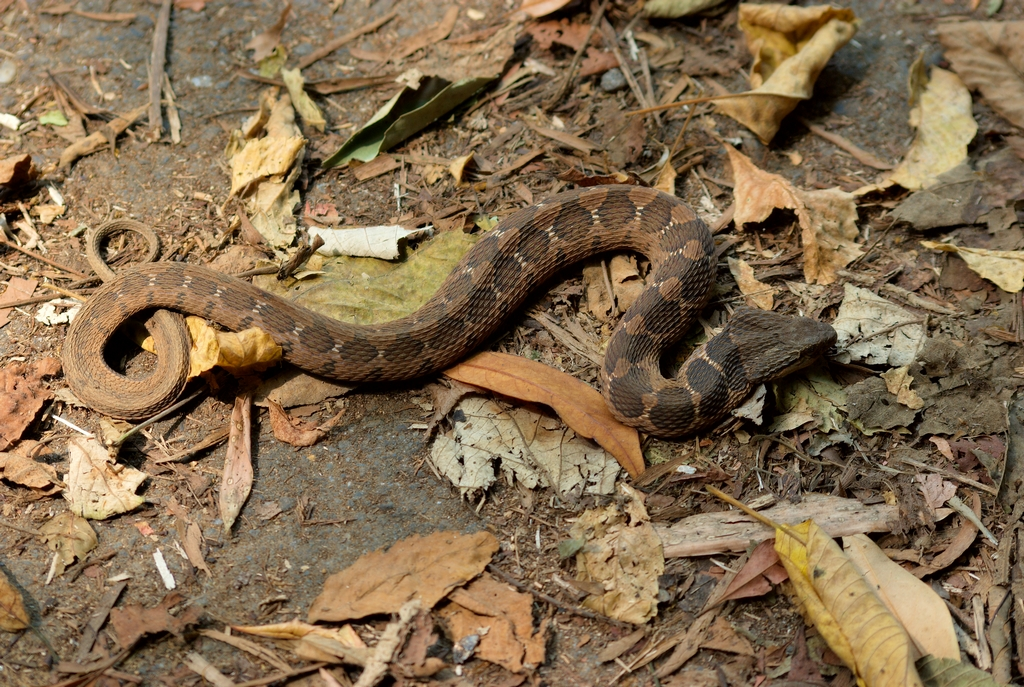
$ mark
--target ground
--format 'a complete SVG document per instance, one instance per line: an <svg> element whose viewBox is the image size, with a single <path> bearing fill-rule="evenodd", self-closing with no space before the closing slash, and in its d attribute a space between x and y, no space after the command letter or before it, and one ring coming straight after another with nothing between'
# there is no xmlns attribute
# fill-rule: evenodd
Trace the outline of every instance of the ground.
<svg viewBox="0 0 1024 687"><path fill-rule="evenodd" d="M253 432L253 492L230 534L222 529L216 504L225 446L190 455L187 462L156 462L159 436L174 450L194 445L230 419L233 387L198 400L128 443L119 460L148 474L144 505L116 518L93 521L99 547L46 585L52 554L31 532L68 507L62 499L1 480L0 566L61 659L72 662L83 629L116 575L130 580L117 605L155 607L167 593L151 557L162 550L184 602L203 609L201 628L262 624L304 617L328 575L415 533L490 531L502 547L493 563L529 589L556 597L561 609L537 599L534 616L551 620L546 662L527 680L552 685L607 684L621 673L621 663L598 661L598 652L632 628L563 612L581 597L553 580L573 577L574 563L557 555L573 517L610 499L588 495L572 500L503 483L468 499L426 465L431 443L422 425L430 395L421 381L365 387L309 410L320 421L345 410L344 421L313 447L295 448L278 441L263 418ZM813 491L854 496L868 503L894 498L903 510L900 528L878 540L886 551L943 552L962 525L920 516L913 475L897 454L993 485L972 449L1002 451L1007 422L1004 409L1022 380L1019 340L985 332L1014 332L1021 299L980 279L960 261L919 247L920 233L887 215L901 195L889 191L860 202L857 240L867 253L817 296L814 318L834 319L847 282L872 288L887 282L956 308L952 318L918 309L931 340L913 373L927 410L886 424L898 408L883 391L862 386L886 369L833 361L825 366L861 407L847 412L852 439L809 452L819 433L811 429L770 433L747 423L682 441L644 440L649 463L692 462L710 483L748 499L764 488L784 496ZM0 190L0 212L12 224L28 205L49 202L47 187L58 189L68 208L59 220L35 225L49 259L88 275L81 229L119 216L135 219L157 230L167 259L205 264L241 241L228 202L230 169L224 154L230 135L255 108L264 85L241 75L254 69L246 43L275 22L282 8L277 2L212 2L199 9L176 8L171 15L166 66L181 118L181 143L149 138L144 119L108 148L57 168L65 142L50 125L16 133L0 128L0 158L28 152L42 175L29 189ZM609 121L638 106L629 89L605 93L594 75L575 83L551 111L542 106L559 81L541 74L522 82L506 101L481 94L390 151L450 160L473 151L499 169L535 147L547 152L515 170L512 181L487 188L456 184L448 174L433 183L416 163L361 180L356 166L323 170L318 165L395 93L395 85L315 97L327 117L327 133L304 127L309 144L298 186L303 205L331 204L348 225L422 221L458 204L474 215L502 217L567 185L555 178L573 165L590 173L651 169L688 119L680 109L645 120L644 129L610 131ZM934 30L941 17L984 18L960 1L848 2L860 22L856 36L832 57L816 82L813 97L797 106L768 146L738 123L701 104L680 148L701 161L680 172L674 191L713 224L731 204L735 180L722 141L738 146L757 166L807 189L858 189L880 174L809 131L804 122L823 125L891 164L902 158L915 134L908 122L907 72L922 50L926 64L947 66ZM158 5L130 0L86 0L75 7L88 12L131 12L135 20L110 23L72 13L48 14L37 0L0 1L0 58L17 66L14 81L0 87L0 111L32 121L55 107L48 70L93 105L122 114L147 102L147 72ZM304 70L306 80L396 73L402 69L351 55L385 50L440 20L448 7L414 0L348 3L296 2L281 39L293 62L337 36L397 8L399 17ZM687 665L691 678L746 685L798 654L805 623L784 593L726 607L733 629L756 647L751 657L704 648ZM236 683L261 679L276 670L219 641L189 631L180 636L160 635L136 646L104 683L195 684L203 681L181 664L189 651L198 652ZM561 366L596 385L596 367L554 342L532 314L536 310L579 322L599 342L611 329L582 311L579 269L574 267L515 316L490 346ZM750 60L732 5L708 16L675 20L636 19L632 31L702 48L710 63L691 74L710 92L746 90ZM804 280L793 217L775 217L757 238L726 225L715 298L705 314L713 324L738 293L725 260L747 241L782 259L751 260L758 278L779 287L780 310L795 314L801 302L784 284ZM730 558L669 558L663 579L660 611L648 634L657 640L686 628L700 610ZM14 311L0 331L0 366L60 355L66 325L38 323L35 303ZM96 432L101 415L57 397L23 435L46 444L38 459L67 472L67 442L77 434L52 416ZM0 635L3 684L40 686L64 680L35 634ZM704 482L667 478L641 483L656 523L723 508L699 489ZM972 617L969 588L979 576L998 577L990 545L979 543L934 577L963 619ZM94 286L13 250L0 250L0 279L35 277L73 291ZM997 152L1017 130L975 97L972 161ZM515 3L461 3L454 39L504 24ZM175 553L177 505L203 528L209 576ZM553 115L604 152L579 154L532 131L502 136L521 121L550 128ZM438 678L472 684L517 685L520 677L474 659L459 678L450 668ZM961 499L981 496L982 520L1000 537L1013 535L1006 513L991 493L962 482ZM1024 245L1018 224L999 234L968 227L956 235L967 244L1015 251ZM547 51L525 39L517 42L514 62L533 57L563 75L575 51L557 44ZM660 99L692 62L653 67L653 88ZM850 684L851 675L821 650L815 656L831 684ZM607 15L617 33L626 28L637 8L610 3ZM651 667L620 678L623 685L658 685ZM556 16L587 25L590 9L571 5ZM359 625L365 640L380 635L388 617ZM997 19L1022 20L1021 3L1007 2ZM96 643L101 656L119 650L108 629ZM928 437L946 438L950 461ZM290 682L324 683L315 675ZM394 205L399 183L405 205Z"/></svg>

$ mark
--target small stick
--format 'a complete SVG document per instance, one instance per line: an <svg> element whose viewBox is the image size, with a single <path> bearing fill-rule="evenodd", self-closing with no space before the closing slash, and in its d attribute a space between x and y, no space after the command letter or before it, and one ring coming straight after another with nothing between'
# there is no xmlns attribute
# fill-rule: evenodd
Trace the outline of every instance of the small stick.
<svg viewBox="0 0 1024 687"><path fill-rule="evenodd" d="M623 113L627 116L642 115L680 107L691 104L696 104L715 101L755 96L765 96L770 94L749 91L732 94L726 94L714 96L707 96L655 106Z"/></svg>
<svg viewBox="0 0 1024 687"><path fill-rule="evenodd" d="M487 570L501 578L506 582L523 592L528 593L564 612L622 627L633 629L632 625L585 609L567 605L544 593L523 584L493 564L488 564Z"/></svg>
<svg viewBox="0 0 1024 687"><path fill-rule="evenodd" d="M623 75L639 104L648 111L653 112L657 108L651 108L645 96L633 74L630 66L618 45L618 38L613 28L607 19L602 19L602 30L619 65Z"/></svg>
<svg viewBox="0 0 1024 687"><path fill-rule="evenodd" d="M298 64L299 69L304 69L319 60L327 56L349 42L363 35L374 31L397 16L397 10L392 10L376 20L354 30L330 42L324 46L314 51L301 60Z"/></svg>
<svg viewBox="0 0 1024 687"><path fill-rule="evenodd" d="M89 275L84 274L34 252L23 248L9 241L0 235L0 244L13 249L39 261L77 277L84 279L89 278Z"/></svg>
<svg viewBox="0 0 1024 687"><path fill-rule="evenodd" d="M158 135L162 132L161 103L161 94L165 71L166 49L172 0L163 0L155 27L153 41L150 64L149 83L148 87L150 100L149 109L149 124L151 129L156 131Z"/></svg>
<svg viewBox="0 0 1024 687"><path fill-rule="evenodd" d="M570 64L564 80L555 94L545 102L543 106L545 110L549 110L558 104L575 77L576 72L582 59L582 57L592 37L603 17L610 0L603 0L601 4L595 12L592 18L588 32L573 58Z"/></svg>
<svg viewBox="0 0 1024 687"><path fill-rule="evenodd" d="M205 384L199 390L190 396L176 403L150 418L129 430L113 441L108 444L108 447L120 446L125 440L135 433L161 420L195 399L208 390Z"/></svg>
<svg viewBox="0 0 1024 687"><path fill-rule="evenodd" d="M49 295L41 295L9 302L0 302L0 310L36 304L56 300L59 296Z"/></svg>

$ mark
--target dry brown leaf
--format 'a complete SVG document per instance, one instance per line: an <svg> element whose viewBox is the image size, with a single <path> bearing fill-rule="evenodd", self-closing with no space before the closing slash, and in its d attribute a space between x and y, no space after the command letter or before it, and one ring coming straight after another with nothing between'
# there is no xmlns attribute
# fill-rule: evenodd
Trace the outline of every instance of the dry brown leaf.
<svg viewBox="0 0 1024 687"><path fill-rule="evenodd" d="M43 378L57 374L61 368L60 362L57 358L47 357L28 363L14 363L0 369L0 451L5 450L18 440L33 421L44 403L53 395L43 384Z"/></svg>
<svg viewBox="0 0 1024 687"><path fill-rule="evenodd" d="M960 659L960 651L950 612L941 597L929 586L893 561L866 535L855 535L844 539L844 550L860 573L871 584L887 607L900 621L922 655L930 654L939 658Z"/></svg>
<svg viewBox="0 0 1024 687"><path fill-rule="evenodd" d="M763 310L771 311L774 306L774 288L757 280L754 275L753 269L745 260L729 257L728 264L730 272L736 281L741 293L745 296L748 304Z"/></svg>
<svg viewBox="0 0 1024 687"><path fill-rule="evenodd" d="M916 190L937 184L937 176L954 168L967 158L967 147L977 133L977 125L973 116L971 95L957 75L937 67L932 69L931 78L919 96L917 104L910 112L910 125L917 129L915 139L903 160L888 176L887 180L910 190Z"/></svg>
<svg viewBox="0 0 1024 687"><path fill-rule="evenodd" d="M253 477L251 440L252 436L251 418L252 398L251 393L245 392L236 397L231 416L228 447L225 459L218 503L219 513L223 523L222 527L225 534L229 534L231 529L251 491Z"/></svg>
<svg viewBox="0 0 1024 687"><path fill-rule="evenodd" d="M201 607L189 605L180 611L176 616L170 614L169 610L186 600L181 594L174 592L169 594L155 607L148 609L138 605L132 605L122 608L111 608L109 619L121 647L126 649L130 648L145 635L167 631L180 637L186 627L196 623L202 615L203 611Z"/></svg>
<svg viewBox="0 0 1024 687"><path fill-rule="evenodd" d="M755 59L750 80L754 94L718 102L716 108L748 127L766 144L771 141L785 117L802 101L811 98L816 79L832 55L855 35L858 23L851 10L822 6L806 8L776 4L755 5L743 3L739 10L739 25L746 35L748 47Z"/></svg>
<svg viewBox="0 0 1024 687"><path fill-rule="evenodd" d="M586 384L564 373L539 363L515 356L499 353L483 352L448 370L444 374L453 379L521 400L548 405L579 435L593 439L613 456L633 478L643 472L644 464L637 431L620 423L611 414L601 394Z"/></svg>
<svg viewBox="0 0 1024 687"><path fill-rule="evenodd" d="M452 639L457 642L468 635L481 634L480 642L475 652L477 657L499 665L514 673L535 669L544 662L548 620L543 621L537 631L533 630L533 596L517 591L486 573L464 588L454 590L449 597L451 602L440 611L440 616L448 626ZM480 631L487 627L486 634Z"/></svg>
<svg viewBox="0 0 1024 687"><path fill-rule="evenodd" d="M16 155L0 160L0 186L16 187L32 180L36 174L30 153L23 153L25 154Z"/></svg>
<svg viewBox="0 0 1024 687"><path fill-rule="evenodd" d="M245 49L254 51L252 58L254 63L258 63L271 54L276 46L280 43L281 35L293 6L288 2L283 9L277 22L268 29L252 38L245 46Z"/></svg>
<svg viewBox="0 0 1024 687"><path fill-rule="evenodd" d="M830 284L836 280L838 270L843 268L863 252L853 239L859 234L856 223L857 211L853 196L838 189L804 191L796 188L783 177L760 170L747 157L730 146L726 146L735 179L735 208L734 221L741 230L746 223L765 221L775 209L791 209L796 215L800 226L804 253L804 276L807 283Z"/></svg>
<svg viewBox="0 0 1024 687"><path fill-rule="evenodd" d="M921 241L921 245L929 249L957 254L967 263L968 267L982 277L990 281L1007 293L1017 293L1024 290L1024 251L1004 251L975 248L960 247L950 243L943 243L932 241Z"/></svg>
<svg viewBox="0 0 1024 687"><path fill-rule="evenodd" d="M271 424L275 437L279 440L295 446L312 446L324 436L324 432L314 425L292 417L277 403L268 399L267 404L270 416Z"/></svg>
<svg viewBox="0 0 1024 687"><path fill-rule="evenodd" d="M39 528L43 541L56 554L48 580L62 575L67 566L71 565L75 559L83 560L86 554L95 549L98 543L96 534L86 519L70 512L65 512L57 515Z"/></svg>
<svg viewBox="0 0 1024 687"><path fill-rule="evenodd" d="M41 444L33 440L27 440L19 443L15 450L9 453L0 452L0 476L9 481L36 489L47 489L60 483L54 466L34 460L33 456Z"/></svg>
<svg viewBox="0 0 1024 687"><path fill-rule="evenodd" d="M731 600L762 596L772 589L773 584L777 584L787 578L788 574L781 565L772 540L766 540L759 543L750 554L747 560L723 590L720 597L713 597L705 604L705 610Z"/></svg>
<svg viewBox="0 0 1024 687"><path fill-rule="evenodd" d="M945 50L945 55L956 72L971 89L980 91L990 106L1008 121L1018 127L1024 128L1024 21L989 22L971 21L960 23L944 23L937 26L938 38Z"/></svg>
<svg viewBox="0 0 1024 687"><path fill-rule="evenodd" d="M603 593L589 596L583 603L585 607L617 620L638 624L645 623L657 615L658 578L664 571L664 558L662 544L650 523L640 493L621 482L619 488L624 497L621 503L614 503L602 509L588 510L579 517L570 530L570 535L573 539L586 542L577 555L577 580L584 582L596 582L604 589Z"/></svg>
<svg viewBox="0 0 1024 687"><path fill-rule="evenodd" d="M19 277L11 277L8 281L6 290L0 296L0 329L8 323L12 308L5 308L3 303L9 303L28 298L33 294L38 283L36 279L27 279Z"/></svg>
<svg viewBox="0 0 1024 687"><path fill-rule="evenodd" d="M453 590L480 574L498 549L498 540L487 531L466 535L450 532L436 532L425 537L413 536L396 543L386 552L382 549L363 556L347 569L328 578L321 593L310 606L309 621L342 621L361 618L371 614L397 612L405 602L417 597L428 610Z"/></svg>
<svg viewBox="0 0 1024 687"><path fill-rule="evenodd" d="M130 467L116 464L104 446L92 437L75 437L68 442L69 460L69 472L63 477L67 487L64 493L72 512L85 518L102 519L132 510L145 502L145 498L134 493L148 476L142 472Z"/></svg>
<svg viewBox="0 0 1024 687"><path fill-rule="evenodd" d="M0 570L0 630L8 632L17 632L30 627L30 619L24 605L23 599L20 593L4 573Z"/></svg>
<svg viewBox="0 0 1024 687"><path fill-rule="evenodd" d="M404 40L396 49L391 59L395 61L402 59L421 49L435 44L445 39L454 28L459 12L459 6L453 5L448 7L444 16L438 23Z"/></svg>

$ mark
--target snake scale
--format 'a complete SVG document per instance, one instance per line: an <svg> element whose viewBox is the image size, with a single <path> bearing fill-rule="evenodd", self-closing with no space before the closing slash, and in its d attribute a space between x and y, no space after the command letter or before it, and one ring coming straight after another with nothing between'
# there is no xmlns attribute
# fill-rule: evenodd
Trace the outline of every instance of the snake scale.
<svg viewBox="0 0 1024 687"><path fill-rule="evenodd" d="M188 333L182 326L169 323L156 327L174 332L167 341L157 340L158 360L150 376L131 379L110 368L103 353L111 336L130 316L161 308L205 317L230 330L260 327L282 347L286 361L313 374L350 382L394 381L422 377L451 366L484 343L535 288L572 263L605 252L629 250L645 254L653 266L646 288L618 323L607 346L602 373L603 393L615 417L657 437L678 437L709 427L737 405L759 384L807 364L835 343L835 331L826 323L746 308L738 309L724 330L693 352L673 379L662 375L663 352L681 340L707 302L717 270L713 238L704 223L680 200L653 189L633 186L601 186L565 192L514 213L476 243L432 297L413 315L381 325L351 325L322 316L235 278L192 264L161 262L139 266L104 284L86 303L70 326L63 347L64 370L71 389L84 403L101 412L130 420L148 417L173 403L185 385Z"/></svg>

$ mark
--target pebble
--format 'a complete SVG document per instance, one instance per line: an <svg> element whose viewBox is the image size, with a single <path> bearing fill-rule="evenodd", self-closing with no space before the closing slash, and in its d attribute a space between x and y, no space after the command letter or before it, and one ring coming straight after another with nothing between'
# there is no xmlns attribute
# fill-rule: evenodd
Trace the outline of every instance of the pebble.
<svg viewBox="0 0 1024 687"><path fill-rule="evenodd" d="M612 68L603 74L600 81L600 86L605 92L612 93L622 89L628 84L622 72L619 68Z"/></svg>
<svg viewBox="0 0 1024 687"><path fill-rule="evenodd" d="M10 84L16 78L17 72L17 65L12 59L8 58L0 62L0 84Z"/></svg>

